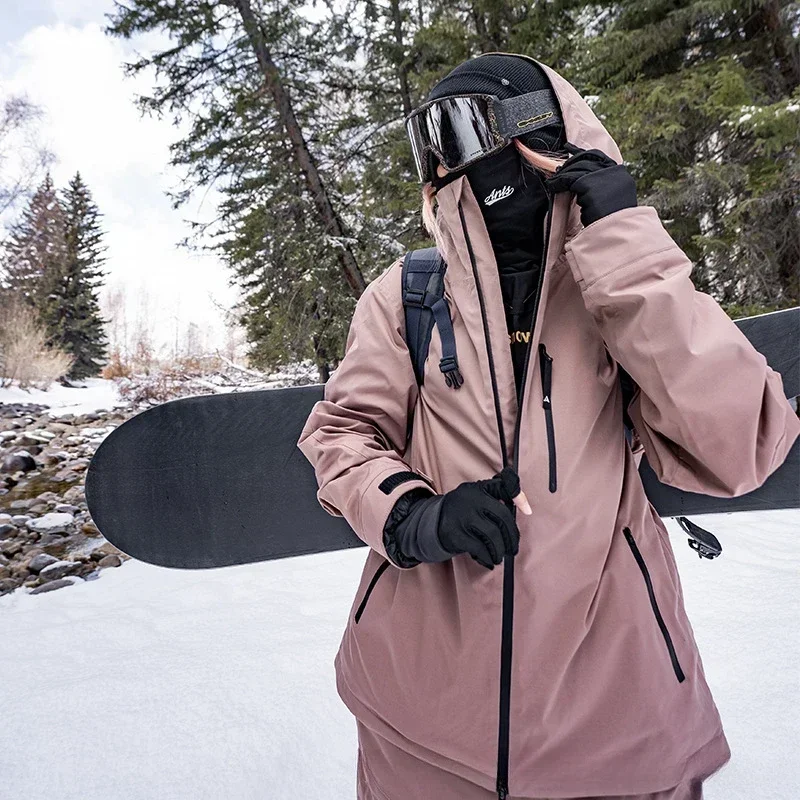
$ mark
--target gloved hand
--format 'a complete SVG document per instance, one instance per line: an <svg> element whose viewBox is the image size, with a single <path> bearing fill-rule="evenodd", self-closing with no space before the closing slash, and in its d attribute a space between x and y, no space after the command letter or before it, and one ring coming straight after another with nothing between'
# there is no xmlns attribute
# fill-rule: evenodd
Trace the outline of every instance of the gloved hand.
<svg viewBox="0 0 800 800"><path fill-rule="evenodd" d="M567 142L565 149L572 154L555 173L544 181L549 190L554 193L565 191L573 191L581 211L581 222L586 226L620 209L637 206L636 183L625 166L616 162L599 149L584 150Z"/></svg>
<svg viewBox="0 0 800 800"><path fill-rule="evenodd" d="M517 554L519 546L519 530L512 512L513 498L520 494L519 477L511 467L506 467L489 479L462 483L445 494L430 494L425 488L413 489L400 497L391 512L384 529L384 543L392 560L404 567L414 566L419 563L444 561L460 553L468 553L476 561L489 569L502 562L506 554Z"/></svg>

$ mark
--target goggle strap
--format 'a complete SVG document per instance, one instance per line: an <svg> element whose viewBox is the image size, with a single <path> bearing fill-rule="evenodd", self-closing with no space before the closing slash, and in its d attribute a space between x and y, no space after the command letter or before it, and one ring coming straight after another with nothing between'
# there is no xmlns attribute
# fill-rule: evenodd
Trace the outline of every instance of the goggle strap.
<svg viewBox="0 0 800 800"><path fill-rule="evenodd" d="M504 137L515 137L546 126L558 121L560 112L557 105L553 103L551 92L547 88L494 102L493 107L500 134Z"/></svg>

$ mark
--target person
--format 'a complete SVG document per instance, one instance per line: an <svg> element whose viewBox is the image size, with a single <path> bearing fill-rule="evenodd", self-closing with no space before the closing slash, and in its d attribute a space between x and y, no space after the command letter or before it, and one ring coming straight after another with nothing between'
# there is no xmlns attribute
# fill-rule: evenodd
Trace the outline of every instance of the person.
<svg viewBox="0 0 800 800"><path fill-rule="evenodd" d="M654 207L638 204L634 182L612 137L575 88L552 68L527 55L487 52L462 63L440 80L406 122L423 188L423 218L447 265L443 283L455 341L458 379L443 373L442 338L434 328L421 384L416 379L405 336L400 258L369 283L356 305L342 359L308 418L297 445L315 468L322 508L345 518L369 549L335 662L337 692L356 718L358 800L520 800L552 798L699 800L704 781L732 756L684 605L680 578L666 527L646 497L637 467L643 452L662 483L715 496L738 496L759 487L784 460L800 429L800 422L783 394L782 381L711 297L693 288L689 259L667 233ZM625 408L619 378L624 369L637 387ZM625 411L636 429L632 441L622 431Z"/></svg>

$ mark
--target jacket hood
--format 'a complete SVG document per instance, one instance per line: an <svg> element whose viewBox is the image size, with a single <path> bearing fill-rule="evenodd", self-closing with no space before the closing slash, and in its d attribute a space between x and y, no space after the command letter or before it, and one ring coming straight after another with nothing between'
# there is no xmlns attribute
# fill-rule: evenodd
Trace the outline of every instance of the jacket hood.
<svg viewBox="0 0 800 800"><path fill-rule="evenodd" d="M533 59L542 68L549 79L560 107L567 141L583 149L599 149L619 164L623 161L618 145L588 104L571 83L555 70L543 63ZM453 243L460 217L458 210L459 203L463 202L478 209L479 213L469 217L477 222L480 215L480 208L465 174L438 189L436 220L443 237L443 257L449 262L449 255L453 254ZM554 206L560 206L560 214L554 211L553 228L556 241L561 240L562 246L581 229L580 210L572 193L564 193L554 198ZM476 224L470 227L470 236L482 252L491 248L488 231L484 225Z"/></svg>

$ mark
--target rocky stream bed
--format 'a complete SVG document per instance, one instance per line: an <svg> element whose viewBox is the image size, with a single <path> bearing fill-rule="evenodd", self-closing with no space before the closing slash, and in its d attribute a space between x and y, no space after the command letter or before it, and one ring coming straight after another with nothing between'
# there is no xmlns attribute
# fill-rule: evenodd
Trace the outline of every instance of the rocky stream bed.
<svg viewBox="0 0 800 800"><path fill-rule="evenodd" d="M12 403L0 405L0 595L17 590L40 593L96 578L102 569L117 567L128 558L104 539L90 518L84 497L84 478L91 456L104 437L131 415L129 410L113 410L55 417L48 414L45 406Z"/></svg>

